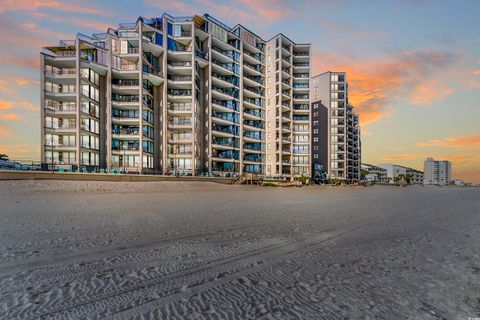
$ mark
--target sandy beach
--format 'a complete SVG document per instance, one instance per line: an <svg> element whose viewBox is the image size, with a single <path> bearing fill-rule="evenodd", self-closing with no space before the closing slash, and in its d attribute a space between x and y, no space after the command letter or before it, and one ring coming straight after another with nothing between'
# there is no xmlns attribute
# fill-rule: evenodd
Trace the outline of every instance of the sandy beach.
<svg viewBox="0 0 480 320"><path fill-rule="evenodd" d="M480 317L480 189L424 187L337 187L274 188L226 185L204 182L156 182L0 181L0 319L370 319L464 319Z"/></svg>

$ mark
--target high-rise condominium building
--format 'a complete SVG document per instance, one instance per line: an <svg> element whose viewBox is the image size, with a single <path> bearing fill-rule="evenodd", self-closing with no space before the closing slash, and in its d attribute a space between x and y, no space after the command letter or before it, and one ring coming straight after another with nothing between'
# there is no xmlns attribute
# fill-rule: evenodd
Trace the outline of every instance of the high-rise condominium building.
<svg viewBox="0 0 480 320"><path fill-rule="evenodd" d="M78 34L75 40L61 41L59 45L46 47L41 51L41 117L42 121L41 154L43 165L71 169L101 170L105 169L132 172L177 172L194 175L202 174L225 175L248 173L275 175L286 175L308 173L308 147L303 146L308 140L308 129L295 144L295 126L308 126L309 45L297 45L280 34L267 42L241 25L231 28L208 15L177 18L165 14L159 18L139 18L136 23L120 24L117 29L110 29L105 33L89 36ZM266 172L268 136L269 150L279 150L268 158L271 172ZM265 104L266 84L270 87L271 104ZM303 162L295 170L295 153L300 154ZM264 126L268 114L270 127Z"/></svg>
<svg viewBox="0 0 480 320"><path fill-rule="evenodd" d="M280 33L267 42L267 70L266 74L267 80L266 147L266 175L273 177L289 177L305 175L310 176L310 96L309 92L310 78L310 44L297 44Z"/></svg>
<svg viewBox="0 0 480 320"><path fill-rule="evenodd" d="M442 160L435 160L432 158L427 158L424 162L424 176L423 183L430 185L449 185L452 181L452 166L450 161Z"/></svg>
<svg viewBox="0 0 480 320"><path fill-rule="evenodd" d="M359 119L358 115L354 111L348 100L348 84L346 80L346 74L343 72L326 72L319 75L312 77L310 95L312 102L311 114L312 122L312 148L311 152L312 156L312 172L317 173L322 170L331 178L335 178L346 180L359 181L361 172L361 145Z"/></svg>

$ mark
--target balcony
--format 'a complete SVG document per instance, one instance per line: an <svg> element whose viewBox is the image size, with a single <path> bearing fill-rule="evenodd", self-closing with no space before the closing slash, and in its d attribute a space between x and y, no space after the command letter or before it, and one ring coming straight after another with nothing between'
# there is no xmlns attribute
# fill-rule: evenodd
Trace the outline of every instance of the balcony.
<svg viewBox="0 0 480 320"><path fill-rule="evenodd" d="M212 90L215 92L225 95L230 96L228 97L238 98L238 90L231 88L223 88L212 86Z"/></svg>
<svg viewBox="0 0 480 320"><path fill-rule="evenodd" d="M121 87L138 87L139 85L139 80L137 79L112 79L112 85L113 85Z"/></svg>
<svg viewBox="0 0 480 320"><path fill-rule="evenodd" d="M244 53L247 57L251 57L255 62L264 63L263 59L263 55L258 53L252 53L248 51L245 50Z"/></svg>
<svg viewBox="0 0 480 320"><path fill-rule="evenodd" d="M244 102L249 104L252 105L259 107L263 107L264 105L263 100L259 98L253 98L255 99L250 98L246 98L245 97Z"/></svg>
<svg viewBox="0 0 480 320"><path fill-rule="evenodd" d="M250 116L258 118L264 119L264 116L262 111L258 109L244 109L244 117L247 118Z"/></svg>
<svg viewBox="0 0 480 320"><path fill-rule="evenodd" d="M67 121L67 123L57 124L49 124L45 125L45 129L58 130L72 130L76 129L76 125L75 122L68 123Z"/></svg>
<svg viewBox="0 0 480 320"><path fill-rule="evenodd" d="M190 75L168 75L168 80L175 82L188 82L192 81L192 76Z"/></svg>
<svg viewBox="0 0 480 320"><path fill-rule="evenodd" d="M238 111L238 107L235 101L231 100L220 100L212 98L212 104L219 106L220 106L223 108L229 109L234 111ZM223 110L227 112L229 111L227 110Z"/></svg>
<svg viewBox="0 0 480 320"><path fill-rule="evenodd" d="M295 78L307 79L309 78L309 74L307 73L294 73L293 76Z"/></svg>
<svg viewBox="0 0 480 320"><path fill-rule="evenodd" d="M254 65L249 63L245 61L244 62L244 66L247 66L247 69L245 70L250 70L254 71L255 74L263 74L264 70L264 67L260 65Z"/></svg>
<svg viewBox="0 0 480 320"><path fill-rule="evenodd" d="M192 90L186 89L168 89L168 95L172 97L184 97L191 98L192 94Z"/></svg>
<svg viewBox="0 0 480 320"><path fill-rule="evenodd" d="M118 128L112 129L111 133L115 135L139 135L140 132L139 127L120 127Z"/></svg>
<svg viewBox="0 0 480 320"><path fill-rule="evenodd" d="M244 78L248 79L256 83L256 84L263 85L264 85L264 82L261 76L253 76L245 74L244 73Z"/></svg>
<svg viewBox="0 0 480 320"><path fill-rule="evenodd" d="M137 71L139 70L139 66L136 64L122 64L124 65L113 66L113 68L119 71L124 72L132 72Z"/></svg>
<svg viewBox="0 0 480 320"><path fill-rule="evenodd" d="M309 52L295 52L292 54L296 57L308 57L310 55Z"/></svg>
<svg viewBox="0 0 480 320"><path fill-rule="evenodd" d="M249 140L253 140L260 141L262 140L262 135L258 132L251 132L248 131L244 133L244 137L245 141Z"/></svg>
<svg viewBox="0 0 480 320"><path fill-rule="evenodd" d="M224 50L216 46L212 46L212 50L215 52L219 53L230 60L237 61L238 61L238 59L235 55L235 53L234 51Z"/></svg>
<svg viewBox="0 0 480 320"><path fill-rule="evenodd" d="M235 135L236 133L236 132L233 127L234 126L226 126L228 127L221 126L214 124L212 126L212 131L215 131L219 133L222 133L228 136L229 135Z"/></svg>
<svg viewBox="0 0 480 320"><path fill-rule="evenodd" d="M192 109L192 104L188 103L169 103L168 110L169 111L175 113L191 113Z"/></svg>
<svg viewBox="0 0 480 320"><path fill-rule="evenodd" d="M112 95L112 102L117 103L137 103L140 101L138 95L114 95L116 94Z"/></svg>
<svg viewBox="0 0 480 320"><path fill-rule="evenodd" d="M234 63L226 63L216 60L212 60L212 62L213 64L222 68L232 73L234 72Z"/></svg>
<svg viewBox="0 0 480 320"><path fill-rule="evenodd" d="M298 100L307 100L309 99L309 95L307 94L294 94L293 97L293 99Z"/></svg>
<svg viewBox="0 0 480 320"><path fill-rule="evenodd" d="M262 121L256 120L244 120L243 124L245 125L243 126L247 126L255 129L262 130L264 129L264 125ZM245 128L245 130L248 130L248 128Z"/></svg>
<svg viewBox="0 0 480 320"><path fill-rule="evenodd" d="M216 148L219 149L223 148L228 149L238 148L238 143L232 138L222 138L212 137L212 145L215 145Z"/></svg>
<svg viewBox="0 0 480 320"><path fill-rule="evenodd" d="M309 89L309 84L307 83L293 83L293 88L296 89Z"/></svg>
<svg viewBox="0 0 480 320"><path fill-rule="evenodd" d="M296 62L293 65L295 66L293 67L304 68L304 67L307 68L311 65L307 62Z"/></svg>

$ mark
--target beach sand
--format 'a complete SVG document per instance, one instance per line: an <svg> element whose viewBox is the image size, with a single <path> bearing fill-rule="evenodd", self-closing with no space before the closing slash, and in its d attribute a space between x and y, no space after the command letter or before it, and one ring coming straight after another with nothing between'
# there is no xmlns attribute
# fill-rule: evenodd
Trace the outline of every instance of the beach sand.
<svg viewBox="0 0 480 320"><path fill-rule="evenodd" d="M466 319L480 316L480 189L424 187L326 187L276 188L224 185L205 182L144 182L0 181L0 319L247 319Z"/></svg>

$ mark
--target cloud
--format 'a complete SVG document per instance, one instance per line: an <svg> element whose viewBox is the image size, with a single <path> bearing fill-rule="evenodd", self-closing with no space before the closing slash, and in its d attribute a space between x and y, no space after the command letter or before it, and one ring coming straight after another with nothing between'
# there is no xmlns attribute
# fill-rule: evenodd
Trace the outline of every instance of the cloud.
<svg viewBox="0 0 480 320"><path fill-rule="evenodd" d="M454 89L443 83L434 79L415 85L411 95L409 95L407 99L410 104L418 106L427 105L437 101L442 101L453 93Z"/></svg>
<svg viewBox="0 0 480 320"><path fill-rule="evenodd" d="M22 118L22 116L18 114L14 113L7 113L3 114L0 114L0 120L21 120Z"/></svg>
<svg viewBox="0 0 480 320"><path fill-rule="evenodd" d="M319 72L330 71L346 71L349 84L349 94L350 102L355 106L361 117L362 126L372 124L392 115L394 111L392 105L396 103L405 103L415 106L429 105L442 100L454 93L454 89L447 84L458 59L458 54L445 51L419 51L409 50L393 54L383 59L373 59L363 60L348 54L341 56L314 52L312 59L312 70Z"/></svg>
<svg viewBox="0 0 480 320"><path fill-rule="evenodd" d="M424 142L420 142L415 145L417 147L429 147L436 146L454 148L467 148L480 149L480 134L476 135L460 135L451 137L443 138L445 139L429 140Z"/></svg>
<svg viewBox="0 0 480 320"><path fill-rule="evenodd" d="M13 104L9 101L0 101L0 112L1 110L5 110L12 109L13 108Z"/></svg>
<svg viewBox="0 0 480 320"><path fill-rule="evenodd" d="M0 124L0 136L4 138L10 138L13 134L13 129L9 126L5 124L1 123Z"/></svg>

